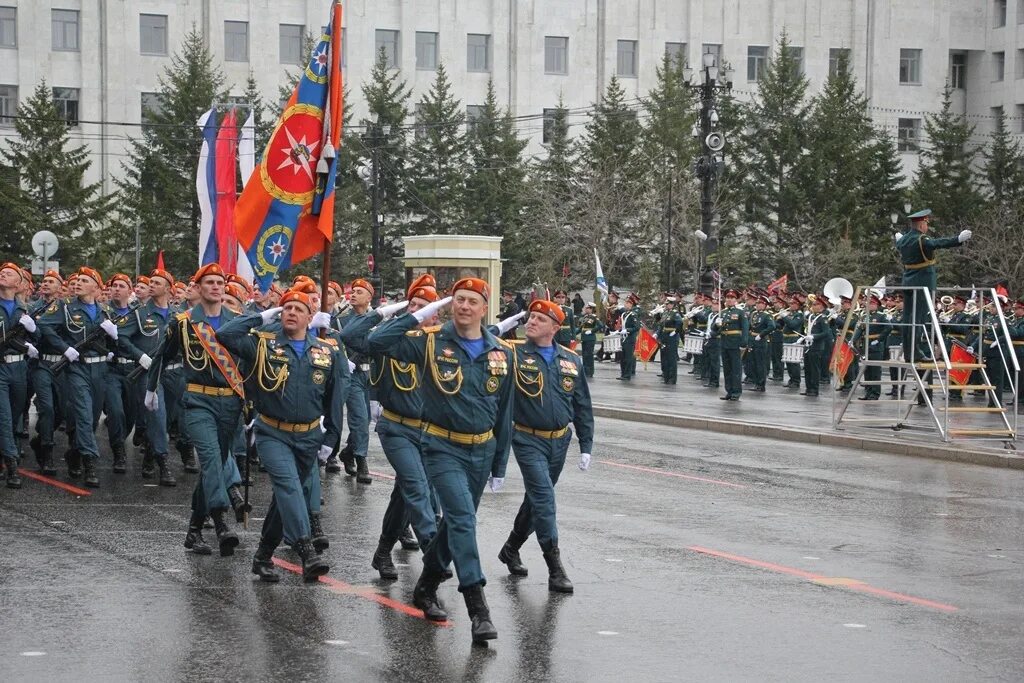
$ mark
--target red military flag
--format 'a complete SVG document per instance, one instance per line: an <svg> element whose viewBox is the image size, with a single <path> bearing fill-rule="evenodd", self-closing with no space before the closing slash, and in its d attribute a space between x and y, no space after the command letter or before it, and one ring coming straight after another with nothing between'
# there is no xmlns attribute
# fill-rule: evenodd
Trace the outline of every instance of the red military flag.
<svg viewBox="0 0 1024 683"><path fill-rule="evenodd" d="M783 274L782 276L773 281L767 286L766 291L770 294L774 294L787 291L788 283L788 274Z"/></svg>
<svg viewBox="0 0 1024 683"><path fill-rule="evenodd" d="M652 358L657 351L659 347L658 341L647 329L642 327L639 332L635 348L635 352L636 356L646 363Z"/></svg>

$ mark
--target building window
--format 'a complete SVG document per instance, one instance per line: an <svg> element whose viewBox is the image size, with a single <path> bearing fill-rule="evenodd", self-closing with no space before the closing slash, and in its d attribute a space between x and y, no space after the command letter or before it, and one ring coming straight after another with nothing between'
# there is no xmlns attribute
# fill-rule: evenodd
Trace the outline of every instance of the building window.
<svg viewBox="0 0 1024 683"><path fill-rule="evenodd" d="M685 66L687 62L686 55L686 50L687 44L678 42L666 42L665 47L665 52L671 64Z"/></svg>
<svg viewBox="0 0 1024 683"><path fill-rule="evenodd" d="M1024 49L1019 49L1016 51L1015 62L1015 79L1024 79Z"/></svg>
<svg viewBox="0 0 1024 683"><path fill-rule="evenodd" d="M950 84L952 88L959 89L964 89L965 87L967 68L967 53L954 53L951 55L950 72Z"/></svg>
<svg viewBox="0 0 1024 683"><path fill-rule="evenodd" d="M416 32L416 69L421 70L436 71L438 64L438 33L434 32Z"/></svg>
<svg viewBox="0 0 1024 683"><path fill-rule="evenodd" d="M1018 1L1017 6L1017 24L1024 24L1024 3Z"/></svg>
<svg viewBox="0 0 1024 683"><path fill-rule="evenodd" d="M52 49L56 51L79 51L79 11L73 10L54 9L51 14L52 38Z"/></svg>
<svg viewBox="0 0 1024 683"><path fill-rule="evenodd" d="M722 59L722 44L702 44L702 54L713 54L715 59L714 62L719 67L723 66Z"/></svg>
<svg viewBox="0 0 1024 683"><path fill-rule="evenodd" d="M384 51L387 68L397 68L400 60L400 32L397 30L377 29L375 32L375 46L376 54L380 54L382 48Z"/></svg>
<svg viewBox="0 0 1024 683"><path fill-rule="evenodd" d="M230 21L225 21L225 61L242 62L249 62L249 45L248 22Z"/></svg>
<svg viewBox="0 0 1024 683"><path fill-rule="evenodd" d="M144 129L148 128L154 117L159 116L162 112L158 93L154 92L141 92L140 120Z"/></svg>
<svg viewBox="0 0 1024 683"><path fill-rule="evenodd" d="M1005 72L1005 52L994 52L992 56L992 79L997 82L1004 80Z"/></svg>
<svg viewBox="0 0 1024 683"><path fill-rule="evenodd" d="M483 116L485 107L481 105L467 105L466 110L466 119L467 133L471 133L475 130L477 123Z"/></svg>
<svg viewBox="0 0 1024 683"><path fill-rule="evenodd" d="M164 56L168 54L168 20L166 15L140 14L140 54Z"/></svg>
<svg viewBox="0 0 1024 683"><path fill-rule="evenodd" d="M15 116L18 108L18 87L13 85L0 85L0 126L12 126L14 122L13 116Z"/></svg>
<svg viewBox="0 0 1024 683"><path fill-rule="evenodd" d="M65 120L69 126L77 126L79 118L79 90L75 88L63 88L55 87L53 90L54 103L59 116Z"/></svg>
<svg viewBox="0 0 1024 683"><path fill-rule="evenodd" d="M424 111L426 106L422 103L416 103L414 110L414 138L417 140L423 139L426 135L427 131Z"/></svg>
<svg viewBox="0 0 1024 683"><path fill-rule="evenodd" d="M917 118L898 118L898 150L901 152L917 152L919 149L921 124L921 119Z"/></svg>
<svg viewBox="0 0 1024 683"><path fill-rule="evenodd" d="M13 7L0 7L0 47L7 48L17 48L17 28L16 24L17 8Z"/></svg>
<svg viewBox="0 0 1024 683"><path fill-rule="evenodd" d="M303 65L308 55L304 54L303 46L305 30L304 25L279 24L279 59L281 64L298 65Z"/></svg>
<svg viewBox="0 0 1024 683"><path fill-rule="evenodd" d="M1017 133L1024 133L1024 104L1017 104L1015 108L1015 123L1011 129L1012 131L1015 127Z"/></svg>
<svg viewBox="0 0 1024 683"><path fill-rule="evenodd" d="M491 68L491 36L487 34L467 34L467 70L471 72L490 72Z"/></svg>
<svg viewBox="0 0 1024 683"><path fill-rule="evenodd" d="M997 28L1006 26L1007 14L1007 0L994 0L994 27Z"/></svg>
<svg viewBox="0 0 1024 683"><path fill-rule="evenodd" d="M627 78L636 78L638 73L638 42L629 40L619 40L617 43L617 76Z"/></svg>
<svg viewBox="0 0 1024 683"><path fill-rule="evenodd" d="M753 82L760 81L763 77L767 68L768 50L768 46L748 46L747 65L747 80Z"/></svg>
<svg viewBox="0 0 1024 683"><path fill-rule="evenodd" d="M804 76L804 48L797 46L790 46L788 49L790 55L797 64L797 73Z"/></svg>
<svg viewBox="0 0 1024 683"><path fill-rule="evenodd" d="M849 72L850 65L851 52L849 48L830 48L829 53L829 77L838 76L841 60L845 62L845 67Z"/></svg>
<svg viewBox="0 0 1024 683"><path fill-rule="evenodd" d="M568 71L568 37L563 37L545 36L545 74L567 75Z"/></svg>
<svg viewBox="0 0 1024 683"><path fill-rule="evenodd" d="M899 77L899 84L905 84L920 85L921 58L922 52L920 49L907 49L905 48L900 50Z"/></svg>
<svg viewBox="0 0 1024 683"><path fill-rule="evenodd" d="M549 144L552 140L555 134L556 117L558 110L556 109L546 109L543 110L543 121L542 144Z"/></svg>

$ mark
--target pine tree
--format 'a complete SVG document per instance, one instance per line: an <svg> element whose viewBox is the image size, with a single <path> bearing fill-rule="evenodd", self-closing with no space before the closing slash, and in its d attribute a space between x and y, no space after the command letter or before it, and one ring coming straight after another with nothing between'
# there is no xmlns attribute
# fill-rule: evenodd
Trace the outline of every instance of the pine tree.
<svg viewBox="0 0 1024 683"><path fill-rule="evenodd" d="M1008 129L1002 109L997 113L995 129L990 145L981 153L985 161L984 173L987 184L987 192L989 200L996 205L1003 205L1021 202L1024 197L1024 159L1019 144Z"/></svg>
<svg viewBox="0 0 1024 683"><path fill-rule="evenodd" d="M420 234L452 234L461 231L465 215L465 187L468 156L468 145L462 128L465 120L461 102L454 98L445 68L440 64L431 90L420 99L417 113L420 120L415 137L409 149L410 169L410 185L407 195L407 209L418 217L416 232Z"/></svg>
<svg viewBox="0 0 1024 683"><path fill-rule="evenodd" d="M144 263L152 263L158 251L164 250L166 267L175 274L191 273L198 263L197 248L200 214L194 179L202 137L197 121L213 102L225 100L225 80L201 34L193 27L161 77L158 95L159 111L149 112L150 125L142 128L142 139L133 140L122 178L117 181L122 197L121 216L127 225L139 225Z"/></svg>
<svg viewBox="0 0 1024 683"><path fill-rule="evenodd" d="M60 239L59 259L69 266L88 263L100 266L97 235L112 211L113 197L102 196L100 183L84 184L84 178L91 164L87 146L71 146L66 121L58 114L50 87L42 80L18 109L14 127L19 137L10 137L0 154L11 172L0 179L0 204L5 210L5 229L0 240L0 259L23 263L29 258L31 235L40 230L50 230Z"/></svg>
<svg viewBox="0 0 1024 683"><path fill-rule="evenodd" d="M272 113L271 108L267 103L260 90L252 71L250 71L247 80L245 90L242 95L243 101L250 105L251 110L239 112L239 125L244 123L251 111L254 119L254 134L257 165L262 156L271 137L275 123L275 118Z"/></svg>
<svg viewBox="0 0 1024 683"><path fill-rule="evenodd" d="M871 170L865 189L866 202L872 209L870 228L862 232L862 249L874 258L873 282L883 275L896 274L900 271L899 261L892 245L893 228L890 217L892 213L901 211L905 202L906 182L895 140L885 129L876 126L871 147Z"/></svg>

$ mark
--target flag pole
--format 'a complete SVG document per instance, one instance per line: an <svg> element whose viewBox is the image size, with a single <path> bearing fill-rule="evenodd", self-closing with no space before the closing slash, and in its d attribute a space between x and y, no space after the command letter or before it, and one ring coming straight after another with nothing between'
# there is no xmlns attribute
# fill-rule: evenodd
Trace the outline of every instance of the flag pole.
<svg viewBox="0 0 1024 683"><path fill-rule="evenodd" d="M342 23L342 9L340 0L334 0L332 5L331 52L330 56L331 64L329 75L340 74L341 41L339 36ZM321 276L321 295L320 312L329 312L328 295L329 285L331 278L331 250L334 240L324 237L324 243ZM343 119L342 100L343 84L339 83L329 83L328 96L328 110L325 114L325 123L330 124L330 119L335 113L330 110L337 106L339 110L337 116L339 131L330 130L330 139L336 136L340 145L341 123ZM330 150L331 158L328 163L337 163L335 145L331 145L323 150ZM337 92L336 102L332 100L332 91ZM326 329L320 329L320 336L326 336ZM334 232L332 227L331 233L332 237Z"/></svg>

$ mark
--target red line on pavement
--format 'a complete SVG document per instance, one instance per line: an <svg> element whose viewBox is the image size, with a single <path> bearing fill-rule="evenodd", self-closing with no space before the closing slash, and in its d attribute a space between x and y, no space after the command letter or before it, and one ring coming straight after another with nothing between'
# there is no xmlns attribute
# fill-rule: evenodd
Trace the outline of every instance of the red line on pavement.
<svg viewBox="0 0 1024 683"><path fill-rule="evenodd" d="M368 471L371 475L391 480L395 480L396 476L374 471Z"/></svg>
<svg viewBox="0 0 1024 683"><path fill-rule="evenodd" d="M396 611L441 627L451 626L451 622L447 621L441 622L436 622L426 619L421 610L417 608L395 600L380 594L369 588L363 587L357 587L337 579L327 576L319 576L318 582L327 585L336 592L353 595L372 601ZM288 571L302 575L302 570L301 566L273 557L274 564Z"/></svg>
<svg viewBox="0 0 1024 683"><path fill-rule="evenodd" d="M883 589L852 579L836 579L794 568L720 551L697 546L687 546L687 549L697 553L796 577L830 587L837 587L882 597L896 601L917 605L945 612L956 612L959 608L954 606Z"/></svg>
<svg viewBox="0 0 1024 683"><path fill-rule="evenodd" d="M614 461L600 460L600 463L622 468L635 470L665 476L673 477L719 485L734 488L744 489L748 486L714 479L676 473L639 466L613 462Z"/></svg>
<svg viewBox="0 0 1024 683"><path fill-rule="evenodd" d="M23 468L18 469L19 474L26 477L54 487L59 488L78 496L92 496L91 492L60 481Z"/></svg>

